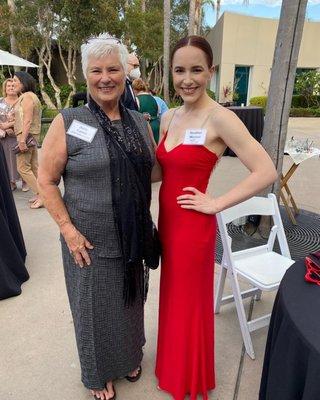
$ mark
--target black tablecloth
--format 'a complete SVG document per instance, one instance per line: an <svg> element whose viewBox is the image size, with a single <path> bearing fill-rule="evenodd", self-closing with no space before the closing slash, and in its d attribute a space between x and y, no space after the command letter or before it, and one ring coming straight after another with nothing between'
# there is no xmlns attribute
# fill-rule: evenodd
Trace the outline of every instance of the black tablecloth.
<svg viewBox="0 0 320 400"><path fill-rule="evenodd" d="M246 107L232 106L227 108L232 110L242 121L248 130L255 139L260 142L262 136L264 124L264 117L263 108L259 107L250 106ZM235 156L235 154L231 149L227 149L224 154L230 156Z"/></svg>
<svg viewBox="0 0 320 400"><path fill-rule="evenodd" d="M280 285L273 309L268 336L260 390L259 400L320 400L320 286L308 283L304 281L305 270L304 259L295 263L286 273Z"/></svg>
<svg viewBox="0 0 320 400"><path fill-rule="evenodd" d="M10 186L5 158L2 146L0 143L0 299L4 299L10 297L15 296L21 293L21 284L30 278L24 264L26 255L26 251L23 238L17 213L13 197Z"/></svg>

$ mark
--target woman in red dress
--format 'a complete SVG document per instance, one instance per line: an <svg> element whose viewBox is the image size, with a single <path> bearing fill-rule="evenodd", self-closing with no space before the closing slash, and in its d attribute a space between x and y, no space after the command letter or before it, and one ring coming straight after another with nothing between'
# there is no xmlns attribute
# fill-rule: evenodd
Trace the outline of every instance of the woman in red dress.
<svg viewBox="0 0 320 400"><path fill-rule="evenodd" d="M198 395L202 395L203 399L208 399L207 392L215 388L214 365L214 325L213 296L214 252L216 232L216 223L215 214L252 196L273 182L277 176L272 161L259 143L255 141L242 123L232 111L225 109L207 95L206 88L214 72L212 51L210 45L203 37L191 36L180 40L172 51L171 64L174 87L183 100L183 105L179 108L168 111L162 118L160 131L162 139L157 150L158 167L154 170L154 180L162 180L160 193L159 230L163 248L160 291L159 328L156 367L156 375L159 381L159 388L170 393L175 400L184 400L186 395L190 395L190 400L196 400ZM206 194L207 185L212 171L227 146L230 147L249 170L250 175L224 195L214 198Z"/></svg>

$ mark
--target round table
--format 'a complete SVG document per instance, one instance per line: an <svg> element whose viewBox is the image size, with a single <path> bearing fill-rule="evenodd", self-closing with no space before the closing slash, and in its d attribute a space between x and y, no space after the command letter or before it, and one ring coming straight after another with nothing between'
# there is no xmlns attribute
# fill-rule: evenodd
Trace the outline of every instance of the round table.
<svg viewBox="0 0 320 400"><path fill-rule="evenodd" d="M280 285L275 301L271 318L266 348L260 389L259 400L320 400L320 286L305 282L304 277L306 270L304 260L300 260L291 266L286 273Z"/></svg>
<svg viewBox="0 0 320 400"><path fill-rule="evenodd" d="M21 287L22 283L29 279L29 275L25 267L24 263L26 256L26 251L22 233L10 185L5 157L1 143L0 144L0 300L21 294Z"/></svg>

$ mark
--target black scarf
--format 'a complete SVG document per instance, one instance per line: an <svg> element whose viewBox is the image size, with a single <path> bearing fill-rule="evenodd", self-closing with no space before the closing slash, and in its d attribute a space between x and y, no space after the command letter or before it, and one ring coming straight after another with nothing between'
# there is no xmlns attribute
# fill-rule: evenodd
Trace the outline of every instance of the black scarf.
<svg viewBox="0 0 320 400"><path fill-rule="evenodd" d="M88 103L89 109L97 119L104 132L105 140L110 159L111 186L113 207L115 219L118 230L124 265L124 297L126 305L131 305L139 294L143 300L145 293L144 279L145 269L144 263L148 268L148 249L152 240L152 221L150 213L151 191L151 178L152 162L150 151L135 122L127 109L120 102L119 106L124 135L122 136L98 104L89 96Z"/></svg>

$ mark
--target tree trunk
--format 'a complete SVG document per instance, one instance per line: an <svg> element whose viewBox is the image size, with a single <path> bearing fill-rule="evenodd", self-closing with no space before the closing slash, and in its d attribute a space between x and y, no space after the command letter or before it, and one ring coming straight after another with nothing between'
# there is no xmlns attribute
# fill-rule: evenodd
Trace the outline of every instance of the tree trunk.
<svg viewBox="0 0 320 400"><path fill-rule="evenodd" d="M219 20L221 7L221 0L217 0L216 3L216 23Z"/></svg>
<svg viewBox="0 0 320 400"><path fill-rule="evenodd" d="M16 39L14 35L11 22L9 23L10 39L10 49L12 54L19 56L21 55L17 45ZM15 15L16 11L16 7L14 1L15 0L7 0L7 3L10 10L11 15ZM20 67L15 66L13 67L15 71L19 71L20 69Z"/></svg>
<svg viewBox="0 0 320 400"><path fill-rule="evenodd" d="M190 0L189 5L189 16L188 31L188 35L194 35L195 29L195 22L196 4L196 0Z"/></svg>
<svg viewBox="0 0 320 400"><path fill-rule="evenodd" d="M44 78L44 74L43 70L44 66L42 59L42 56L40 56L40 52L42 55L45 50L45 46L43 46L38 53L39 55L39 67L37 71L39 80L39 85L42 98L44 102L49 109L55 109L57 108L48 95L45 90Z"/></svg>
<svg viewBox="0 0 320 400"><path fill-rule="evenodd" d="M167 104L171 103L170 102L169 87L169 74L170 52L170 0L164 0L164 32L163 55L163 77L164 99Z"/></svg>
<svg viewBox="0 0 320 400"><path fill-rule="evenodd" d="M277 35L272 69L268 97L265 122L262 140L263 145L275 164L279 177L279 179L266 191L275 193L279 198L280 190L280 178L282 171L284 150L286 139L289 116L295 79L296 69L306 12L307 0L283 0Z"/></svg>
<svg viewBox="0 0 320 400"><path fill-rule="evenodd" d="M64 108L68 108L69 107L72 96L76 93L76 87L75 83L76 79L75 76L76 68L76 64L77 50L73 48L73 47L69 45L67 53L67 62L66 62L60 42L58 40L58 48L61 61L65 70L68 82L72 89L68 96L66 103L64 104Z"/></svg>
<svg viewBox="0 0 320 400"><path fill-rule="evenodd" d="M193 35L194 34L200 35L201 31L202 19L202 0L196 0L195 9L195 16L194 31Z"/></svg>
<svg viewBox="0 0 320 400"><path fill-rule="evenodd" d="M146 61L145 57L142 57L140 62L141 66L141 71L142 79L145 80L146 80ZM146 10L146 0L142 0L141 3L141 10L143 15L145 14ZM143 27L145 33L145 26L146 22L145 21L145 17L143 20Z"/></svg>

